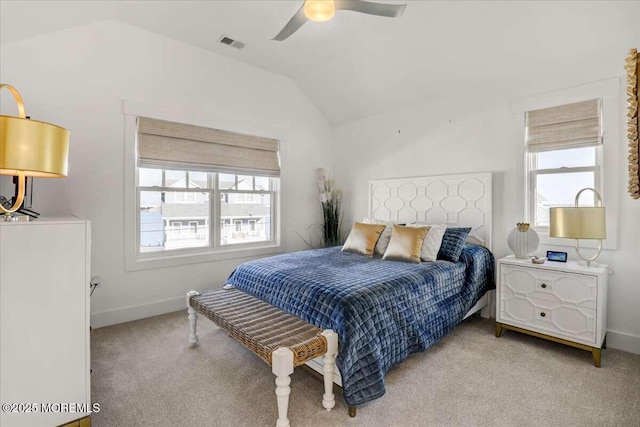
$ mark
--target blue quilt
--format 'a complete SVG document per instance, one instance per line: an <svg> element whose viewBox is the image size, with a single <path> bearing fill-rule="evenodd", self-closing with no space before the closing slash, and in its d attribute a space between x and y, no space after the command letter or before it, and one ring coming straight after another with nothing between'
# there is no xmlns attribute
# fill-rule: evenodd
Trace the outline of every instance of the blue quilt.
<svg viewBox="0 0 640 427"><path fill-rule="evenodd" d="M356 406L380 397L385 393L384 375L392 366L406 359L410 353L427 349L455 327L486 290L494 288L494 257L487 249L474 245L465 245L459 262L440 261L418 264L384 260L341 251L339 247L297 252L252 261L242 264L232 273L227 282L235 287L324 329L332 329L339 334L339 351L336 362L341 372L345 399L348 405Z"/></svg>

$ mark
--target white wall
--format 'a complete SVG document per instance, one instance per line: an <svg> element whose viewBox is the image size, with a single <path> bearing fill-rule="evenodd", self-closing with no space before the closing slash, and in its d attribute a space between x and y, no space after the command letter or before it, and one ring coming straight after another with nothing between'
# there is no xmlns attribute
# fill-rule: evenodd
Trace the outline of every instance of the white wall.
<svg viewBox="0 0 640 427"><path fill-rule="evenodd" d="M14 85L21 93L30 116L68 128L71 132L69 177L61 180L35 180L34 209L46 215L75 215L92 221L92 274L101 276L102 281L92 298L92 325L96 327L184 308L184 293L191 289L201 290L220 286L236 265L247 259L236 259L125 273L124 199L125 117L123 113L123 100L193 113L200 125L207 125L207 116L214 123L234 121L247 128L275 129L285 136L282 146L282 216L284 249L288 251L306 248L296 232L303 232L308 225L320 221L318 204L315 194L315 168L329 166L332 130L316 109L289 79L194 47L116 22L103 22L1 46L0 81ZM16 115L14 104L3 95L2 114ZM10 192L6 177L2 183L2 195Z"/></svg>
<svg viewBox="0 0 640 427"><path fill-rule="evenodd" d="M506 211L513 208L505 202L511 189L507 184L513 175L513 146L498 143L509 140L511 129L509 103L504 103L484 106L461 104L454 97L432 105L428 104L407 108L340 126L335 130L334 163L338 185L343 185L347 221L360 221L367 213L367 182L374 179L437 175L473 172L493 172L493 220L494 236L499 236L502 231L505 216L510 216ZM494 237L494 248L499 252L507 249L506 240Z"/></svg>
<svg viewBox="0 0 640 427"><path fill-rule="evenodd" d="M477 92L433 101L338 126L334 132L334 168L338 182L345 187L345 204L349 220L359 220L367 214L367 182L372 179L492 171L493 175L493 251L497 258L510 254L506 241L507 234L523 217L522 156L518 155L518 144L522 144L521 134L513 106L522 100L513 94L489 93L481 87ZM637 306L640 296L640 200L633 200L627 194L626 143L624 113L624 97L620 96L614 127L618 127L605 142L613 145L613 153L604 159L605 180L616 183L617 206L607 206L609 215L618 215L617 250L604 251L599 261L609 264L616 273L609 278L608 345L640 354L640 311ZM573 83L602 79L608 81L613 77L624 78L623 65L627 47L632 47L637 35L636 27L620 30L619 45L612 46L612 57L585 70L578 66L573 70L562 70L556 78L542 76L535 84L538 93L567 88L573 74ZM543 256L547 249L567 251L572 259L578 258L572 247L541 246L538 251ZM532 93L530 85L519 95Z"/></svg>

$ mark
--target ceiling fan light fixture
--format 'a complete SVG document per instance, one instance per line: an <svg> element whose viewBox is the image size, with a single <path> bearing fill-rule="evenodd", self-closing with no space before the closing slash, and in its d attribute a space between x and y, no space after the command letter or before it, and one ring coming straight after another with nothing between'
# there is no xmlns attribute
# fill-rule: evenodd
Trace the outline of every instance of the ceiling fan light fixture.
<svg viewBox="0 0 640 427"><path fill-rule="evenodd" d="M333 18L335 14L335 4L333 0L306 0L304 4L304 13L306 17L310 20L318 22L324 22L329 20Z"/></svg>

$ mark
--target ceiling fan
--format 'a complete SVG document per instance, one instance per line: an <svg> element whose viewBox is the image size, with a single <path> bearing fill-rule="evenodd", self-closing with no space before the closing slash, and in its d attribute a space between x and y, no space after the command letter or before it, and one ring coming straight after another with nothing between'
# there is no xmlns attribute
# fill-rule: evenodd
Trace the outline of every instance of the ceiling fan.
<svg viewBox="0 0 640 427"><path fill-rule="evenodd" d="M373 15L388 17L400 17L403 13L407 5L405 4L389 4L358 0L305 0L303 4L300 8L283 28L272 40L281 41L285 40L300 28L303 24L309 20L320 22L328 21L334 17L336 10L348 10Z"/></svg>

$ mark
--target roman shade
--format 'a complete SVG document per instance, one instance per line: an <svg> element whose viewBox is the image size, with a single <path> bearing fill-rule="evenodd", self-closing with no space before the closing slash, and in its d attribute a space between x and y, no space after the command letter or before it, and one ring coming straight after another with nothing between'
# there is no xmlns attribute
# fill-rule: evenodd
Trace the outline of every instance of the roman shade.
<svg viewBox="0 0 640 427"><path fill-rule="evenodd" d="M526 112L526 128L527 132L526 143L527 151L532 152L585 147L598 145L602 143L602 134L601 99L592 100L558 106Z"/></svg>
<svg viewBox="0 0 640 427"><path fill-rule="evenodd" d="M186 168L190 170L242 172L267 176L278 176L280 172L279 153L279 142L274 139L191 125L166 121L143 117L138 117L138 162L140 166L170 169L179 165L180 170Z"/></svg>

